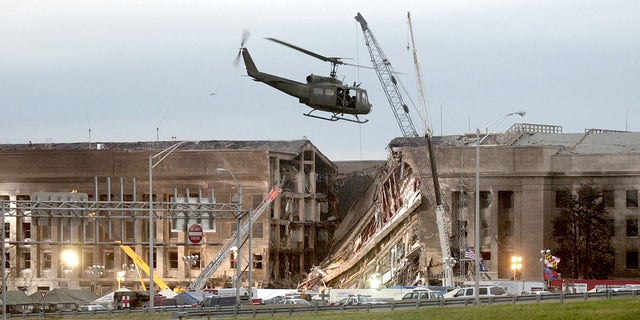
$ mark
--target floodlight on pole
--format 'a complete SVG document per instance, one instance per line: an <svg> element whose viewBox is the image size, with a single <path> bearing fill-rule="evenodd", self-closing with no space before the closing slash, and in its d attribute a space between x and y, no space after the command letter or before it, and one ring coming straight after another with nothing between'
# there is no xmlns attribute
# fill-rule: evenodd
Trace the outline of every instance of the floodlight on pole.
<svg viewBox="0 0 640 320"><path fill-rule="evenodd" d="M154 313L154 299L155 295L154 280L154 263L153 259L154 255L154 241L155 231L153 203L153 169L158 165L172 153L185 143L192 142L198 145L199 141L180 141L159 152L154 155L150 155L148 159L149 191L149 196L148 200L149 206L149 262L148 264L150 269L149 276L149 312Z"/></svg>
<svg viewBox="0 0 640 320"><path fill-rule="evenodd" d="M236 272L236 281L235 285L236 291L236 304L240 304L241 271L241 256L240 251L242 235L240 220L241 222L242 204L242 187L240 183L233 172L225 168L218 168L215 170L219 173L228 172L231 176L235 184L239 194L237 220L237 235ZM250 212L249 210L248 222L249 220L248 256L249 254L248 269L249 295L251 298L252 264L252 253L251 248L252 244L251 227L252 229Z"/></svg>
<svg viewBox="0 0 640 320"><path fill-rule="evenodd" d="M489 128L494 125L500 122L506 118L513 115L518 115L522 117L526 115L526 111L518 111L503 115L484 129L486 135L480 140L480 129L476 129L476 157L475 180L475 220L474 231L475 255L475 259L474 263L475 267L474 302L476 305L480 305L479 290L480 266L481 253L480 242L480 181L479 173L480 171L480 144L488 135Z"/></svg>

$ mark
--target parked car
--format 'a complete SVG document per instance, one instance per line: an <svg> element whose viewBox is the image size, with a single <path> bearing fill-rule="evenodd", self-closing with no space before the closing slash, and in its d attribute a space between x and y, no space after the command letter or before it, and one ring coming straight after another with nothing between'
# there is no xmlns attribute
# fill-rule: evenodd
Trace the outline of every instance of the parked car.
<svg viewBox="0 0 640 320"><path fill-rule="evenodd" d="M292 305L311 306L310 302L306 300L298 298L290 298L286 299L283 299L279 304Z"/></svg>
<svg viewBox="0 0 640 320"><path fill-rule="evenodd" d="M421 289L417 289L407 293L402 297L402 300L421 300L432 299L439 300L443 299L443 294L439 291Z"/></svg>
<svg viewBox="0 0 640 320"><path fill-rule="evenodd" d="M444 294L444 298L471 298L475 297L474 290L475 292L475 287L465 287L461 288L457 288ZM479 288L478 293L479 297L502 296L506 296L507 294L505 289L501 287L495 286L484 286Z"/></svg>
<svg viewBox="0 0 640 320"><path fill-rule="evenodd" d="M333 304L336 305L352 305L373 304L377 304L388 303L384 299L374 298L368 295L351 295L349 296L338 300Z"/></svg>
<svg viewBox="0 0 640 320"><path fill-rule="evenodd" d="M105 311L109 309L106 306L98 304L91 304L89 305L83 305L78 307L78 311Z"/></svg>

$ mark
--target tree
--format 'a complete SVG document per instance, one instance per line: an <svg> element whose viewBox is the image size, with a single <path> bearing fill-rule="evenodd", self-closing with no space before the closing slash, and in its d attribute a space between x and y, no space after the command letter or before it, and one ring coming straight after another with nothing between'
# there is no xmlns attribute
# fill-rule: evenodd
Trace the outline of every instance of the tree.
<svg viewBox="0 0 640 320"><path fill-rule="evenodd" d="M573 278L596 279L606 279L612 272L614 265L614 256L611 242L613 235L613 221L607 218L607 213L605 209L601 191L595 188L593 181L589 180L581 183L577 190L567 193L569 196L562 200L560 204L562 208L560 215L552 220L553 226L552 237L560 247L555 250L556 255L562 259L557 268L560 273Z"/></svg>

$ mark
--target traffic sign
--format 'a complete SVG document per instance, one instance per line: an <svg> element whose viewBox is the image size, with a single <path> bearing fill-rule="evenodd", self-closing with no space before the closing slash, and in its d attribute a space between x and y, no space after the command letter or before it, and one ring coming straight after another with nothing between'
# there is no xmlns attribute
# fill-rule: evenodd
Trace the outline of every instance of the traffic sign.
<svg viewBox="0 0 640 320"><path fill-rule="evenodd" d="M203 229L201 225L199 224L193 224L188 227L187 236L189 245L190 244L199 244L202 242L203 238Z"/></svg>

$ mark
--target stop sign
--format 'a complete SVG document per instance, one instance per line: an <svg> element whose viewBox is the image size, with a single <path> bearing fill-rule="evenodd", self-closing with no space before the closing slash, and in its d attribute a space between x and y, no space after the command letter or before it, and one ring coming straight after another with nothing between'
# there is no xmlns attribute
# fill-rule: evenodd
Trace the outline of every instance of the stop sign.
<svg viewBox="0 0 640 320"><path fill-rule="evenodd" d="M188 227L187 236L189 244L200 244L203 238L203 230L201 225L199 224L193 224Z"/></svg>

